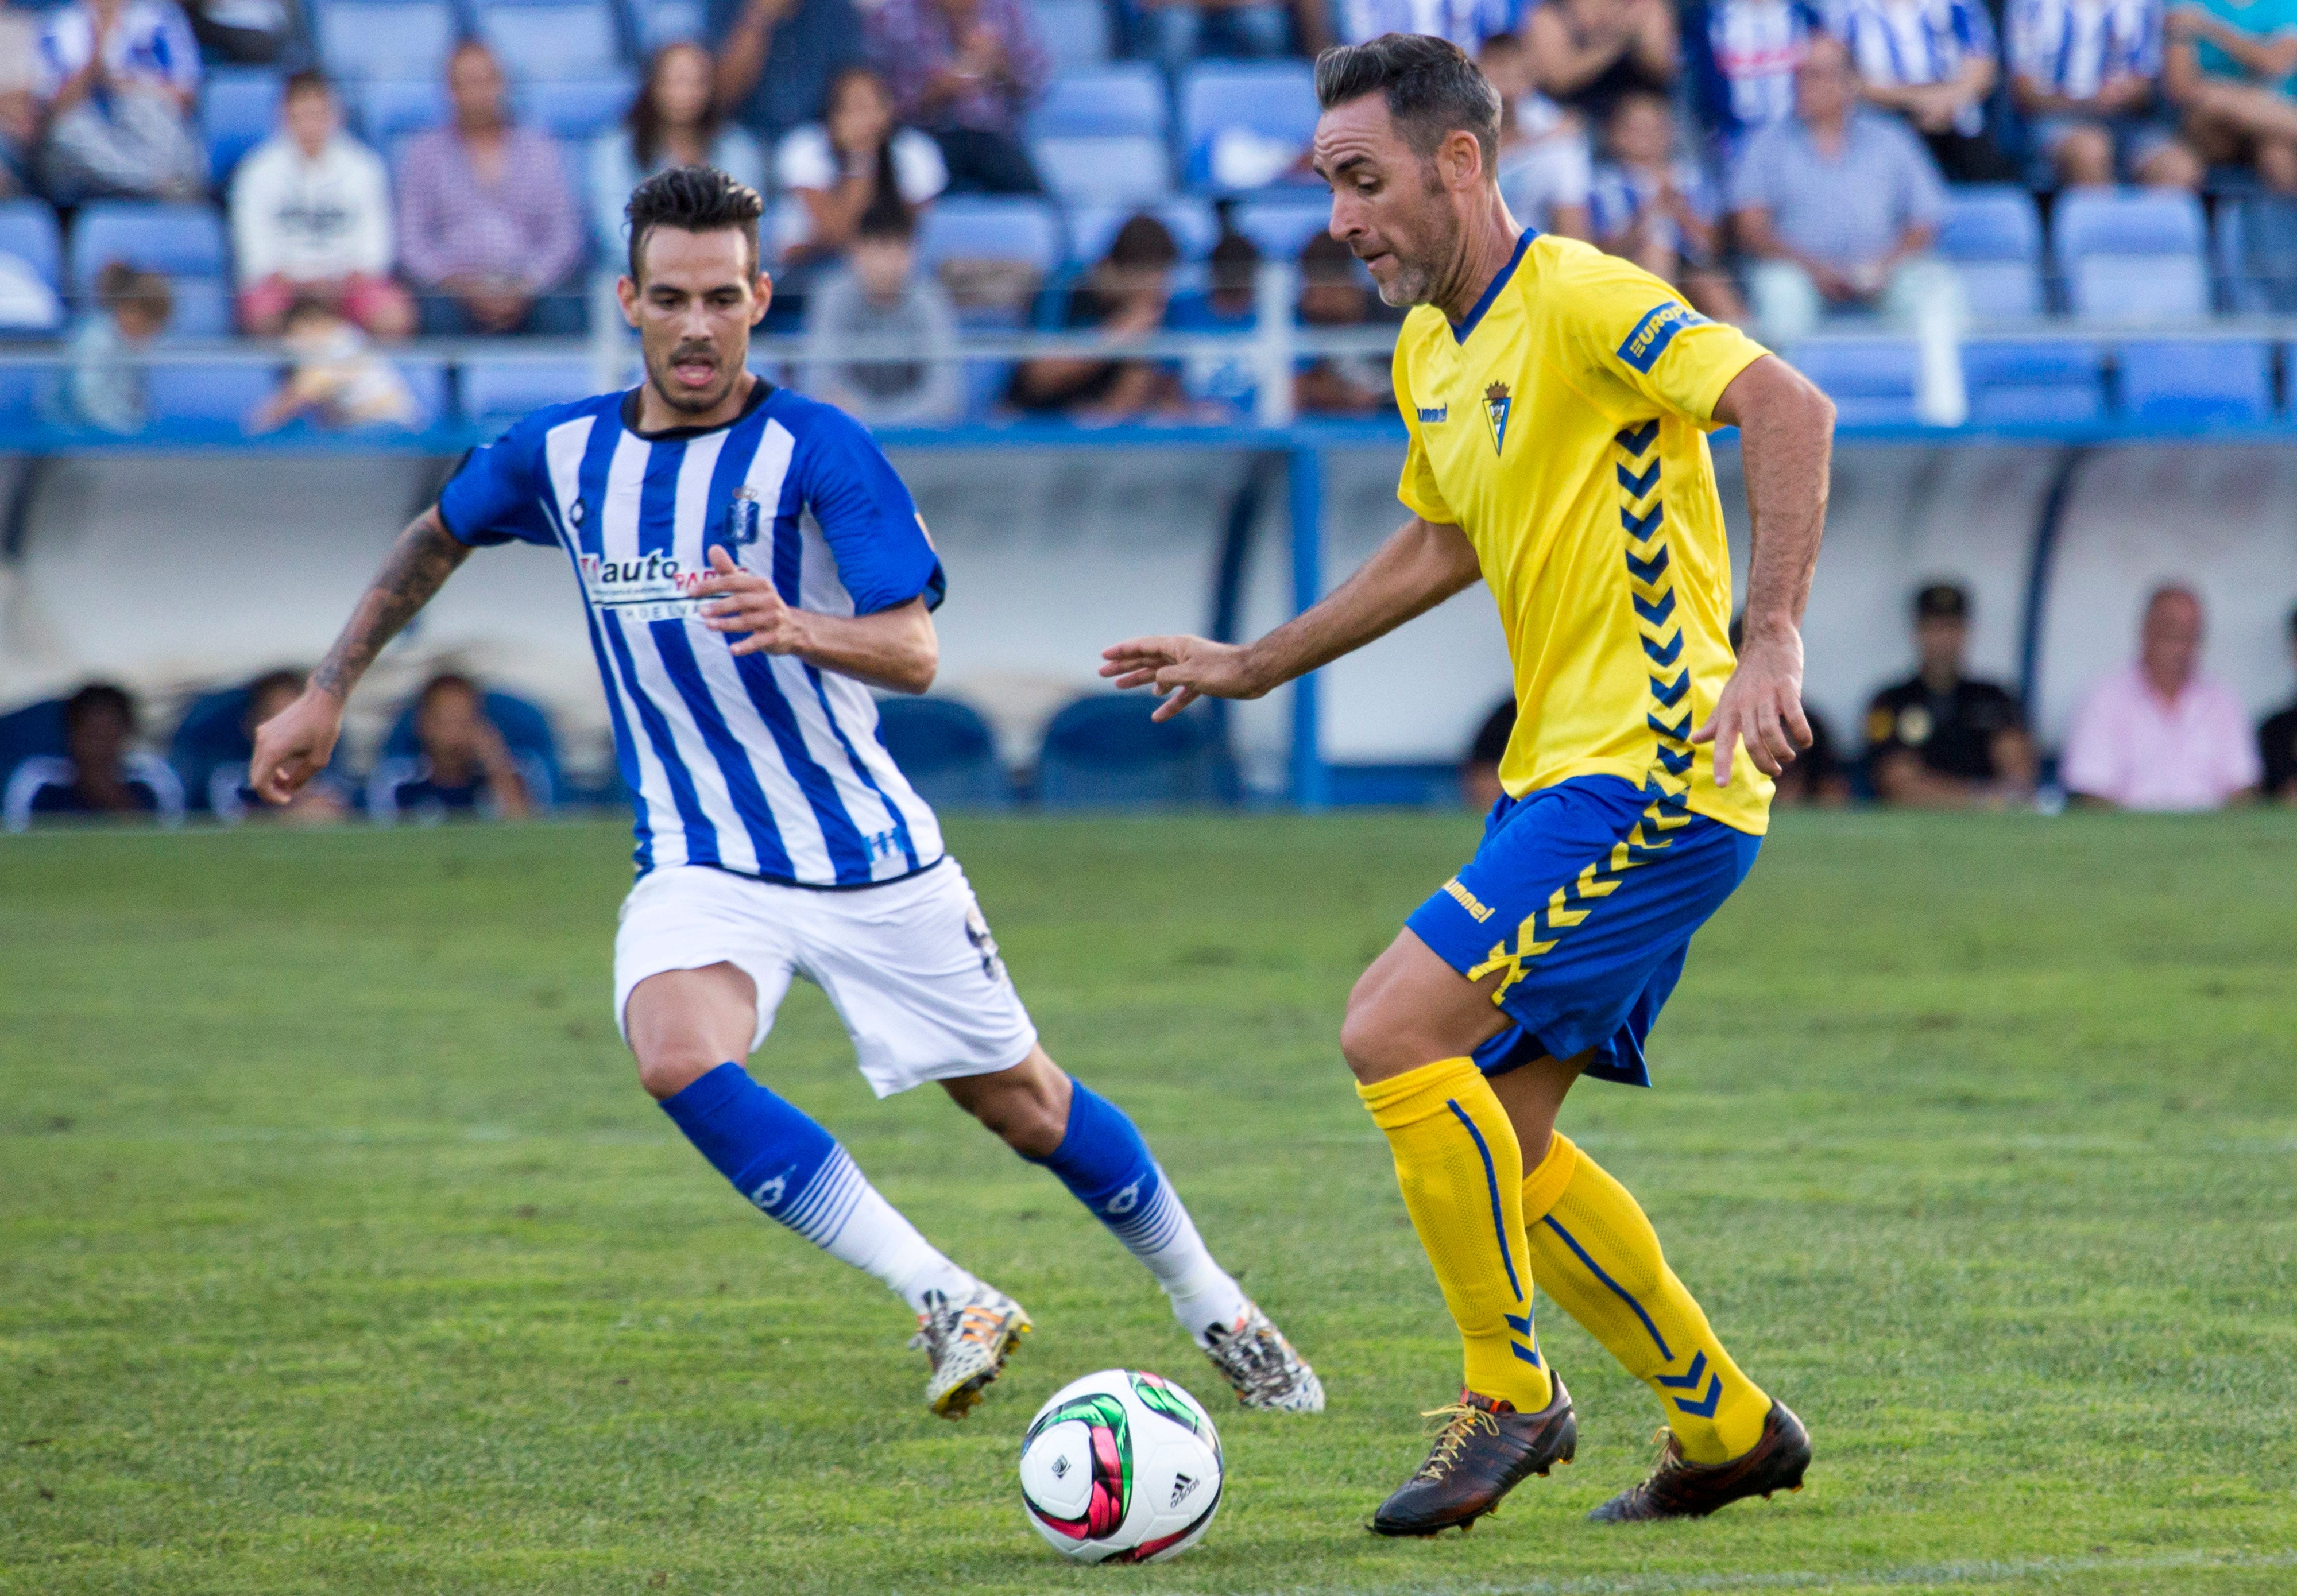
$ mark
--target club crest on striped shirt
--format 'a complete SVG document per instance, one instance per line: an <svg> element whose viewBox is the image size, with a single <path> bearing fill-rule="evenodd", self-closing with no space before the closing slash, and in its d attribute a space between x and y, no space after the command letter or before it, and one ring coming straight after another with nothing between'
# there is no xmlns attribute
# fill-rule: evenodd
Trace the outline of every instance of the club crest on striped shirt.
<svg viewBox="0 0 2297 1596"><path fill-rule="evenodd" d="M738 549L756 544L762 536L762 509L761 499L755 489L745 485L735 490L728 509L725 540L731 548Z"/></svg>
<svg viewBox="0 0 2297 1596"><path fill-rule="evenodd" d="M1493 438L1496 454L1503 450L1504 433L1507 426L1511 402L1511 391L1506 383L1495 381L1486 387L1483 401L1483 406Z"/></svg>

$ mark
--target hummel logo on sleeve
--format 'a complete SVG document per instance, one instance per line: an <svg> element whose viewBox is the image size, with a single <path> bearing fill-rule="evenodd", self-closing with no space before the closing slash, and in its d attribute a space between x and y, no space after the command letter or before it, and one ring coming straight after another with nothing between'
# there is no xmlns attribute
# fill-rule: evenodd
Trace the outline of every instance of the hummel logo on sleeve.
<svg viewBox="0 0 2297 1596"><path fill-rule="evenodd" d="M1434 407L1417 407L1417 420L1422 424L1434 424L1445 422L1448 417L1448 403Z"/></svg>

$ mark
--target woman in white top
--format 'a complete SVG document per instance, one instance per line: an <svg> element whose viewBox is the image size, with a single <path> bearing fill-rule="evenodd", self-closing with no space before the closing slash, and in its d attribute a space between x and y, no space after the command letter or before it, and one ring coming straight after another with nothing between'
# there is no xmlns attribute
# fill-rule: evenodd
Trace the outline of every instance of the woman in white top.
<svg viewBox="0 0 2297 1596"><path fill-rule="evenodd" d="M792 265L838 256L853 242L860 219L882 187L892 188L916 215L946 186L949 176L936 141L917 129L896 125L891 96L879 75L864 65L841 71L829 86L823 121L796 128L782 138L775 155L778 183L796 202L784 205L777 217L776 241L783 262Z"/></svg>
<svg viewBox="0 0 2297 1596"><path fill-rule="evenodd" d="M624 243L624 209L630 193L648 176L678 165L712 166L763 193L766 175L762 150L749 132L727 119L713 101L713 59L697 44L682 41L662 45L651 58L644 84L624 118L624 128L598 135L590 156L590 186L598 238L611 258L621 255Z"/></svg>

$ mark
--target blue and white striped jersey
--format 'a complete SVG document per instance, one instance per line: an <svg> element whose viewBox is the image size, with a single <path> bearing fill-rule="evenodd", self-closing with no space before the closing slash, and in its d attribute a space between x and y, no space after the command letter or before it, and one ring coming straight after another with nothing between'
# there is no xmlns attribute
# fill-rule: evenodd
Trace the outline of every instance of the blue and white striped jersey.
<svg viewBox="0 0 2297 1596"><path fill-rule="evenodd" d="M1977 0L1838 0L1829 13L1829 28L1848 45L1861 77L1869 83L1906 87L1944 82L1958 76L1970 57L1998 58L1996 35L1985 6ZM1983 102L1965 106L1955 122L1955 132L1972 137L1983 130Z"/></svg>
<svg viewBox="0 0 2297 1596"><path fill-rule="evenodd" d="M2162 71L2162 7L2161 0L2013 0L2008 16L2009 53L2013 70L2043 89L2077 101L2093 99L2107 79L2122 76L2154 80Z"/></svg>
<svg viewBox="0 0 2297 1596"><path fill-rule="evenodd" d="M1809 37L1824 29L1816 12L1802 0L1715 0L1686 19L1684 45L1700 109L1710 125L1731 139L1791 116L1794 103L1793 74Z"/></svg>
<svg viewBox="0 0 2297 1596"><path fill-rule="evenodd" d="M900 878L938 862L943 847L936 819L884 749L873 696L861 683L791 657L730 653L740 635L713 632L698 618L694 587L710 570L708 549L722 545L740 565L771 579L786 604L827 614L868 613L943 595L944 574L907 489L865 429L838 409L760 381L743 415L725 426L646 434L635 430L638 394L615 393L538 411L467 458L440 494L439 510L450 533L466 544L556 543L569 555L589 606L590 633L613 720L622 774L634 796L637 869L692 863L806 887L851 887Z"/></svg>

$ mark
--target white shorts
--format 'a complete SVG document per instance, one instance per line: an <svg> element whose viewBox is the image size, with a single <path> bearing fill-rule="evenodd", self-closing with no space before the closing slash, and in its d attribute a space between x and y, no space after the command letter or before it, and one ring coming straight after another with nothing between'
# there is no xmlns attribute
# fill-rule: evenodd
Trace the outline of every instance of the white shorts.
<svg viewBox="0 0 2297 1596"><path fill-rule="evenodd" d="M825 892L770 883L704 866L657 868L637 882L622 909L615 950L615 1015L626 1040L625 1011L632 990L647 976L728 962L748 973L755 986L758 1015L752 1050L763 1042L794 974L811 980L829 996L852 1039L861 1073L879 1098L934 1081L996 1072L1021 1064L1036 1045L1036 1032L1004 968L965 874L950 858L914 876L881 885Z"/></svg>

